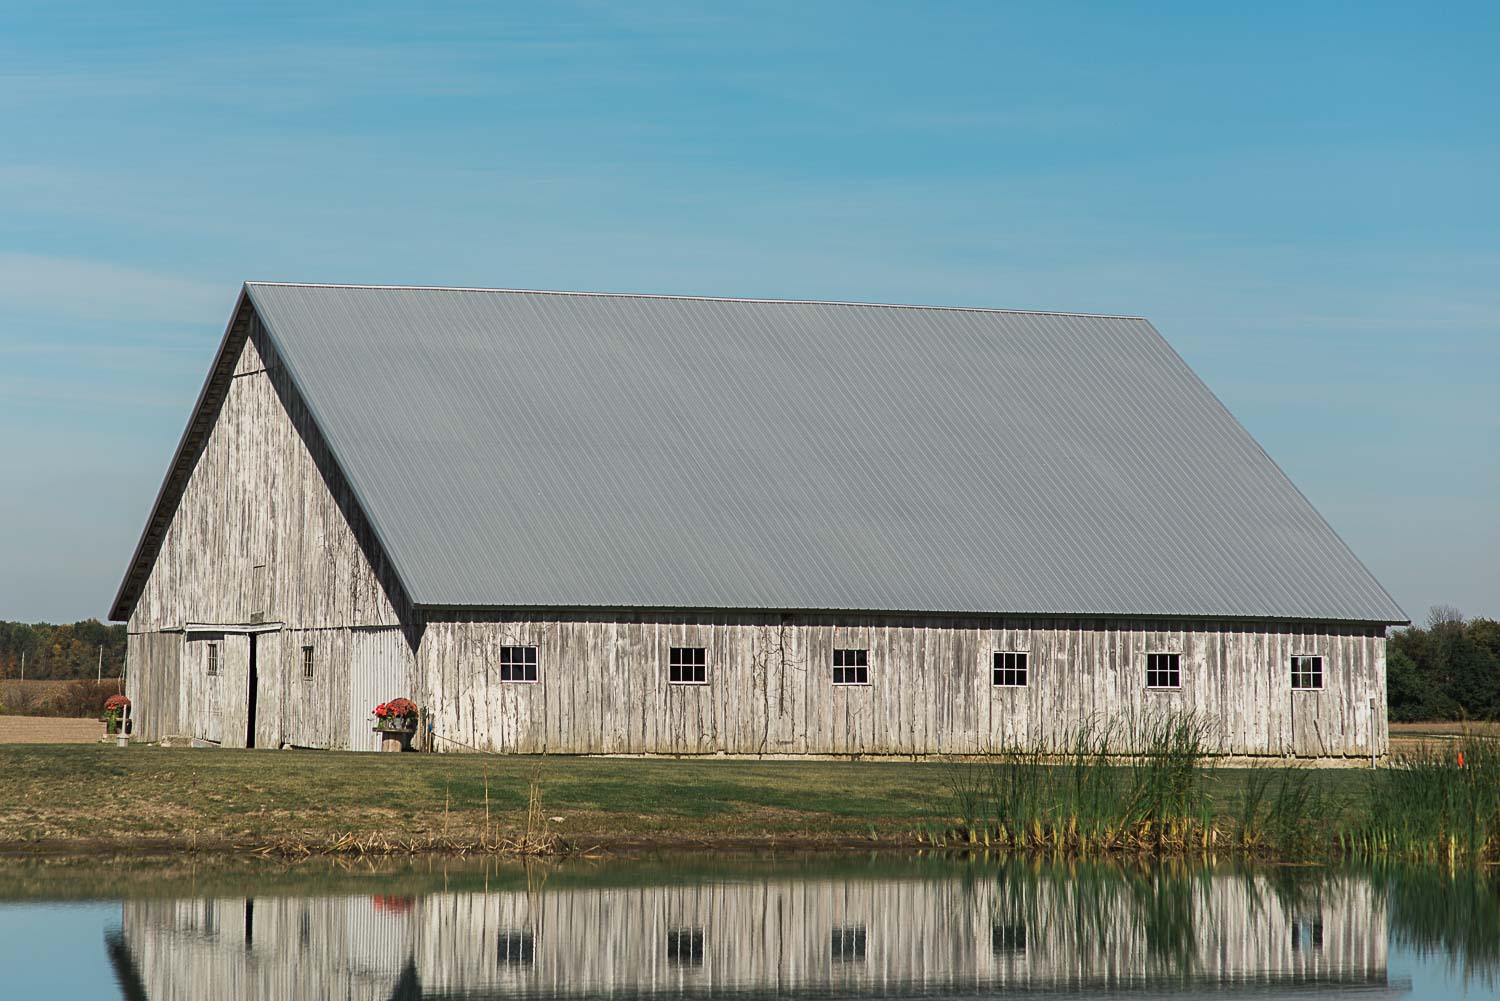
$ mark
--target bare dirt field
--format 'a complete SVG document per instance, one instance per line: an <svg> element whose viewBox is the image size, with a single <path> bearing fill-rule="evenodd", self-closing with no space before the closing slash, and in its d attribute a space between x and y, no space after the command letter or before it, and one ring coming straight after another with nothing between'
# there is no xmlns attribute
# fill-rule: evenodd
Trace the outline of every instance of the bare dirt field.
<svg viewBox="0 0 1500 1001"><path fill-rule="evenodd" d="M104 734L104 725L96 719L82 719L16 716L0 716L0 744L47 743L97 743Z"/></svg>
<svg viewBox="0 0 1500 1001"><path fill-rule="evenodd" d="M1500 740L1500 722L1420 722L1416 723L1390 723L1390 752L1395 753L1440 750L1445 747L1451 747L1456 740L1465 736L1472 736Z"/></svg>

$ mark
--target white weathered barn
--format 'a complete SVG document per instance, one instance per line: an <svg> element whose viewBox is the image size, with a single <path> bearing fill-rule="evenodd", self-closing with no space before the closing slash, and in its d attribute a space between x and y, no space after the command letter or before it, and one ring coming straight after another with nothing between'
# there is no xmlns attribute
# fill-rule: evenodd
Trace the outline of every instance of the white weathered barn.
<svg viewBox="0 0 1500 1001"><path fill-rule="evenodd" d="M112 609L129 623L128 674L139 739L185 734L229 745L375 748L369 717L375 703L406 695L429 710L440 747L563 753L901 754L982 753L1013 743L1061 743L1080 720L1192 709L1224 753L1337 757L1385 752L1385 627L1407 617L1261 448L1145 320L1139 318L880 305L488 290L257 284L245 286Z"/></svg>

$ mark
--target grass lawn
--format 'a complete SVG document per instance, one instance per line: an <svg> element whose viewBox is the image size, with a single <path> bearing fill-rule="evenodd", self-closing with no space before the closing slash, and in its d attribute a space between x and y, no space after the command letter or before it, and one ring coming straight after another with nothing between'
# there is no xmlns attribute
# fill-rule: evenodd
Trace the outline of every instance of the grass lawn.
<svg viewBox="0 0 1500 1001"><path fill-rule="evenodd" d="M547 827L576 846L752 846L911 842L918 831L943 828L954 820L953 783L962 770L984 767L954 762L754 761L342 753L321 751L262 751L102 746L0 745L0 851L242 850L292 840L318 846L346 833L409 841L436 838L467 840L524 829L530 781L537 780ZM1312 773L1342 811L1354 809L1371 773L1354 769L1319 769ZM1212 769L1205 776L1214 811L1232 812L1244 779L1244 769Z"/></svg>

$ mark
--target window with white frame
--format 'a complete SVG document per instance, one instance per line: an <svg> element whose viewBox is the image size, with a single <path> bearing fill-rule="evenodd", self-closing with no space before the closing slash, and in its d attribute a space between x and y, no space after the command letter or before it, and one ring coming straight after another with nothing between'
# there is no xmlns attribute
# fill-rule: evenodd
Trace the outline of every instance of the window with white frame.
<svg viewBox="0 0 1500 1001"><path fill-rule="evenodd" d="M834 927L831 933L831 958L837 963L863 962L866 957L866 942L867 936L866 925Z"/></svg>
<svg viewBox="0 0 1500 1001"><path fill-rule="evenodd" d="M1024 652L996 651L993 658L993 666L992 685L998 687L1026 687L1028 683L1028 654Z"/></svg>
<svg viewBox="0 0 1500 1001"><path fill-rule="evenodd" d="M707 684L707 670L706 647L674 647L669 649L669 682L673 684Z"/></svg>
<svg viewBox="0 0 1500 1001"><path fill-rule="evenodd" d="M1181 687L1180 668L1180 653L1151 653L1147 655L1146 674L1146 687L1173 689Z"/></svg>
<svg viewBox="0 0 1500 1001"><path fill-rule="evenodd" d="M992 953L997 956L1024 956L1027 948L1027 926L1023 923L993 923L992 928Z"/></svg>
<svg viewBox="0 0 1500 1001"><path fill-rule="evenodd" d="M505 966L530 965L534 962L534 952L535 946L534 933L529 930L508 929L499 931L497 939L497 957L499 965Z"/></svg>
<svg viewBox="0 0 1500 1001"><path fill-rule="evenodd" d="M667 933L667 959L669 965L694 967L703 966L704 930L700 927L669 929Z"/></svg>
<svg viewBox="0 0 1500 1001"><path fill-rule="evenodd" d="M220 655L219 644L211 642L206 645L206 674L210 677L215 677L219 675L220 667Z"/></svg>
<svg viewBox="0 0 1500 1001"><path fill-rule="evenodd" d="M301 648L301 655L302 677L306 680L311 680L314 676L314 647L310 645L306 645Z"/></svg>
<svg viewBox="0 0 1500 1001"><path fill-rule="evenodd" d="M869 685L868 651L864 649L835 649L833 659L833 685Z"/></svg>
<svg viewBox="0 0 1500 1001"><path fill-rule="evenodd" d="M529 683L538 681L537 664L537 648L533 646L504 646L500 652L500 681L505 682Z"/></svg>
<svg viewBox="0 0 1500 1001"><path fill-rule="evenodd" d="M1298 690L1320 690L1324 687L1323 670L1323 658L1318 655L1296 655L1291 657L1291 688Z"/></svg>

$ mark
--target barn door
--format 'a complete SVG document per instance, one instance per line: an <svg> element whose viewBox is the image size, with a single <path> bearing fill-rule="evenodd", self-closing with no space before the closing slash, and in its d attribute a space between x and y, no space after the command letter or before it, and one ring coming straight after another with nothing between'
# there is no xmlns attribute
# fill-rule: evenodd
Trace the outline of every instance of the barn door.
<svg viewBox="0 0 1500 1001"><path fill-rule="evenodd" d="M211 716L211 725L217 719L217 731L208 738L218 740L223 747L243 747L247 745L250 705L250 661L251 637L243 633L225 633L222 639L222 655L215 693L218 712Z"/></svg>
<svg viewBox="0 0 1500 1001"><path fill-rule="evenodd" d="M354 630L351 635L349 720L348 747L352 750L376 751L380 749L380 739L373 731L372 712L377 704L399 697L415 698L412 688L413 657L400 628L372 630Z"/></svg>
<svg viewBox="0 0 1500 1001"><path fill-rule="evenodd" d="M185 642L180 675L180 697L179 706L180 732L196 738L218 742L222 736L221 697L225 654L223 633L189 633Z"/></svg>
<svg viewBox="0 0 1500 1001"><path fill-rule="evenodd" d="M282 634L278 631L259 632L255 637L258 684L254 730L256 747L277 748L286 738L284 728L284 666L282 662Z"/></svg>

